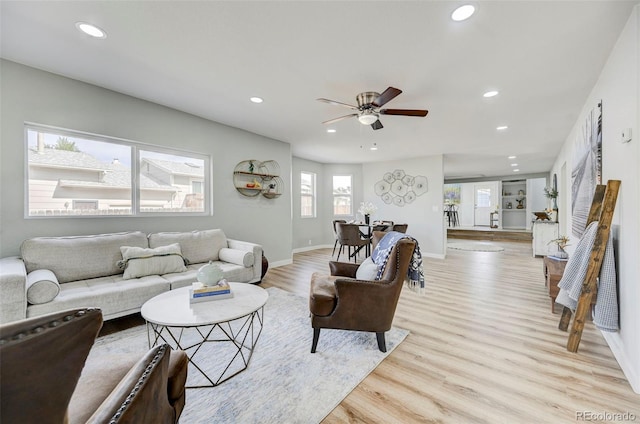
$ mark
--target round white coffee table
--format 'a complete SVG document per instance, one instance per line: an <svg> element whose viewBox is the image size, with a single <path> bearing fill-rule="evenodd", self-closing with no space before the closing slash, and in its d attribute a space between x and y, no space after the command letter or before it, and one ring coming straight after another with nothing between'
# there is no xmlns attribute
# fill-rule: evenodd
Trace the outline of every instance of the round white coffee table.
<svg viewBox="0 0 640 424"><path fill-rule="evenodd" d="M205 380L205 384L190 385L186 388L215 387L246 369L263 327L264 306L268 299L268 292L260 287L246 283L229 283L234 297L197 303L189 303L189 287L172 290L153 297L142 306L141 315L146 320L150 347L160 343L166 343L176 349L184 350L188 354L190 363ZM209 351L206 346L212 343L224 343L224 349Z"/></svg>

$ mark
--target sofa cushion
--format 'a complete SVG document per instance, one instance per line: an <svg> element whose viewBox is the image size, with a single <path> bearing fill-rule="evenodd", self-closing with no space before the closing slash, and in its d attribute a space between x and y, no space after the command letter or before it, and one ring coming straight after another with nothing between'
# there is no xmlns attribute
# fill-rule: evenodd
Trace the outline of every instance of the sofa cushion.
<svg viewBox="0 0 640 424"><path fill-rule="evenodd" d="M56 277L52 271L48 270L35 270L27 275L26 288L27 286L27 301L31 304L41 304L50 302L57 296L60 291L60 285Z"/></svg>
<svg viewBox="0 0 640 424"><path fill-rule="evenodd" d="M115 264L122 258L120 250L121 246L149 247L146 234L139 232L128 232L124 233L118 233L82 236L56 237L43 237L26 240L21 245L21 255L28 273L40 269L47 269L53 272L61 284L68 282L113 275L122 274L122 270Z"/></svg>
<svg viewBox="0 0 640 424"><path fill-rule="evenodd" d="M248 268L254 265L254 257L253 252L227 248L222 248L219 253L219 257L220 261L222 261L244 266Z"/></svg>
<svg viewBox="0 0 640 424"><path fill-rule="evenodd" d="M121 246L122 259L122 263L124 267L124 272L123 279L129 279L152 275L160 275L169 273L184 272L186 268L179 243L172 244L155 248L145 248L125 246Z"/></svg>
<svg viewBox="0 0 640 424"><path fill-rule="evenodd" d="M154 233L149 235L149 247L154 248L174 243L179 243L181 248L182 254L190 264L202 263L219 260L219 253L220 249L228 247L226 236L222 230L218 229L207 230L187 232L170 232Z"/></svg>
<svg viewBox="0 0 640 424"><path fill-rule="evenodd" d="M82 307L97 307L101 309L105 320L138 312L146 301L159 294L168 291L170 287L169 282L160 276L155 275L143 277L133 280L124 280L120 274L106 277L77 281L61 284L60 292L54 300L44 304L30 305L26 312L28 317L41 315L66 309L74 309Z"/></svg>

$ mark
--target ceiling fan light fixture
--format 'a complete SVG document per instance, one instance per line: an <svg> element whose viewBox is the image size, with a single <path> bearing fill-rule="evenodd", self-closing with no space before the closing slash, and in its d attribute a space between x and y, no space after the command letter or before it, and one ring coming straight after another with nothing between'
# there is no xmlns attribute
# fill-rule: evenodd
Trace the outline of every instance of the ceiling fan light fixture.
<svg viewBox="0 0 640 424"><path fill-rule="evenodd" d="M373 112L369 111L363 111L358 117L359 122L364 125L370 125L377 121L379 117L379 115Z"/></svg>

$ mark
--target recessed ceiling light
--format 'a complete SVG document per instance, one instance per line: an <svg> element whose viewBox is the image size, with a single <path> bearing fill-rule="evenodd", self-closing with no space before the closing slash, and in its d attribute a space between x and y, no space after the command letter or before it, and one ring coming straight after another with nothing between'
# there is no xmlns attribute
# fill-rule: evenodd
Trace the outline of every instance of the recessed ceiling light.
<svg viewBox="0 0 640 424"><path fill-rule="evenodd" d="M508 159L516 159L516 156L512 155L513 156L509 156Z"/></svg>
<svg viewBox="0 0 640 424"><path fill-rule="evenodd" d="M94 25L84 22L76 22L76 28L86 34L96 38L106 38L106 33L101 29Z"/></svg>
<svg viewBox="0 0 640 424"><path fill-rule="evenodd" d="M508 129L508 126L499 126L495 128L497 129L495 130L499 130L500 131Z"/></svg>
<svg viewBox="0 0 640 424"><path fill-rule="evenodd" d="M251 97L250 100L251 102L256 103L262 103L263 101L263 99L259 97Z"/></svg>
<svg viewBox="0 0 640 424"><path fill-rule="evenodd" d="M519 165L516 163L512 163L510 166L514 167Z"/></svg>
<svg viewBox="0 0 640 424"><path fill-rule="evenodd" d="M483 95L483 97L488 98L493 97L499 94L499 92L495 90L493 90L491 91L485 92Z"/></svg>
<svg viewBox="0 0 640 424"><path fill-rule="evenodd" d="M519 172L521 170L517 169L512 170L515 172Z"/></svg>
<svg viewBox="0 0 640 424"><path fill-rule="evenodd" d="M336 130L334 129L327 129L326 132L329 133L336 133Z"/></svg>
<svg viewBox="0 0 640 424"><path fill-rule="evenodd" d="M455 21L462 21L467 19L473 15L475 11L475 7L472 5L463 5L454 10L451 15L451 19Z"/></svg>

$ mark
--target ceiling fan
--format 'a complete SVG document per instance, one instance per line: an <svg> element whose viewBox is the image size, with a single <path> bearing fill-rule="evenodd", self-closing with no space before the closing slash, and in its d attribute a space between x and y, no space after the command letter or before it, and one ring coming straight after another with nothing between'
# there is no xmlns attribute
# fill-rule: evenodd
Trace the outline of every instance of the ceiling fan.
<svg viewBox="0 0 640 424"><path fill-rule="evenodd" d="M323 98L318 98L317 100L327 103L341 106L349 108L357 112L322 122L325 124L330 124L351 117L356 117L361 124L366 125L371 125L374 131L383 128L383 126L379 119L379 115L395 115L425 117L428 114L428 110L408 109L379 109L384 105L402 93L402 90L392 87L388 87L382 94L375 92L365 92L361 93L356 96L357 106Z"/></svg>

